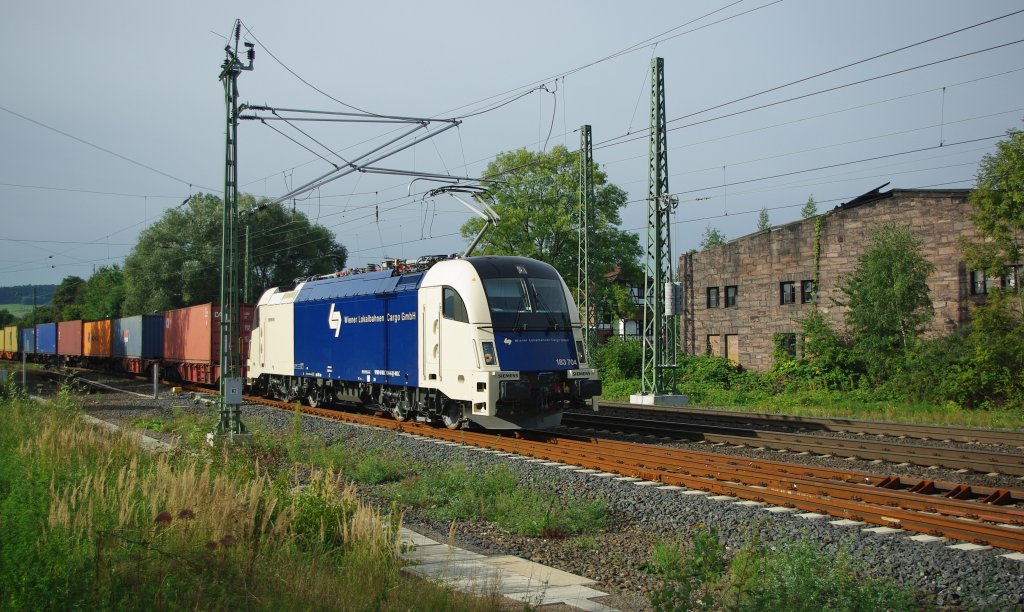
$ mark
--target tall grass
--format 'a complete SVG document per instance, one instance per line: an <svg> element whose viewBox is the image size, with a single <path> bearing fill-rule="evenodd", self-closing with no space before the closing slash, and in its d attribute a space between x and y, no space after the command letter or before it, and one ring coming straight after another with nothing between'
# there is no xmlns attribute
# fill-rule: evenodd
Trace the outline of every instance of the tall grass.
<svg viewBox="0 0 1024 612"><path fill-rule="evenodd" d="M131 435L111 435L81 423L75 416L73 403L43 408L19 398L0 401L0 607L23 609L112 608L123 609L296 609L404 610L421 604L440 609L492 609L501 602L492 599L475 599L402 575L398 535L401 515L377 511L365 503L332 470L315 470L302 484L286 487L260 466L245 470L231 468L236 458L215 454L201 458L185 454L142 455Z"/></svg>

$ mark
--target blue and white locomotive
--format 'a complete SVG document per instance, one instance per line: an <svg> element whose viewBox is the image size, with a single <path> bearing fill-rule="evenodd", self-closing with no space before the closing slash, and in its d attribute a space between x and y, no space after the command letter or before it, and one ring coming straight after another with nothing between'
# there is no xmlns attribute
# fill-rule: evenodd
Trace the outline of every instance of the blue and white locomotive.
<svg viewBox="0 0 1024 612"><path fill-rule="evenodd" d="M601 393L601 384L586 355L577 311L571 294L556 270L548 264L524 257L479 256L438 261L406 273L393 269L317 279L266 291L258 302L247 367L248 384L257 392L288 401L299 399L315 406L337 402L357 404L389 412L397 419L437 419L451 429L470 422L487 429L549 428L559 425L564 407L579 406Z"/></svg>

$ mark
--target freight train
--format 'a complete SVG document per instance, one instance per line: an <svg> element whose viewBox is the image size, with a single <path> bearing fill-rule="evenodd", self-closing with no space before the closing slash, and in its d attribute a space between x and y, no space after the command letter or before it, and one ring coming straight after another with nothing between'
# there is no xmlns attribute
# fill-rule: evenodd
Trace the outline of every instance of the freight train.
<svg viewBox="0 0 1024 612"><path fill-rule="evenodd" d="M350 404L388 412L396 419L435 420L452 429L470 424L488 429L543 429L559 425L564 408L582 405L601 394L601 383L586 354L578 315L570 292L554 267L523 257L482 256L459 258L434 257L299 280L294 285L267 289L256 306L241 309L241 354L247 357L243 371L250 392L287 401L300 400L312 405ZM0 342L0 356L14 358L22 348L36 360L107 367L141 373L159 364L164 375L202 384L215 384L219 377L218 306L205 304L154 315L93 322L78 321L39 325L34 329L6 329Z"/></svg>

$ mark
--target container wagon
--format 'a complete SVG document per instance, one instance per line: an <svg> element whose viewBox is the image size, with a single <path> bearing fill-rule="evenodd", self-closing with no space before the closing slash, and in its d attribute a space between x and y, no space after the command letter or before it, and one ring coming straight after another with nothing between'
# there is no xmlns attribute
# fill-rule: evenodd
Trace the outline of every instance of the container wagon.
<svg viewBox="0 0 1024 612"><path fill-rule="evenodd" d="M28 356L28 360L32 360L35 353L35 328L24 328L19 330L19 344L21 351Z"/></svg>
<svg viewBox="0 0 1024 612"><path fill-rule="evenodd" d="M62 321L57 324L57 355L64 364L79 364L82 362L83 346L83 320Z"/></svg>
<svg viewBox="0 0 1024 612"><path fill-rule="evenodd" d="M57 323L51 322L49 323L43 323L35 325L35 348L37 361L44 363L51 364L56 361L56 357L58 337Z"/></svg>
<svg viewBox="0 0 1024 612"><path fill-rule="evenodd" d="M163 366L167 377L176 376L182 380L199 384L214 385L220 380L220 338L219 334L220 310L219 305L208 303L168 311L164 313L164 353ZM248 356L254 309L252 305L242 305L240 309L239 323L240 347L240 365L244 377L245 363Z"/></svg>
<svg viewBox="0 0 1024 612"><path fill-rule="evenodd" d="M0 357L7 359L14 359L18 351L18 335L16 326L9 326L0 330Z"/></svg>
<svg viewBox="0 0 1024 612"><path fill-rule="evenodd" d="M163 356L164 336L164 315L136 315L112 320L112 340L111 352L117 369L137 374L149 373L153 365Z"/></svg>
<svg viewBox="0 0 1024 612"><path fill-rule="evenodd" d="M84 322L82 333L82 356L95 363L105 359L109 359L112 355L111 345L112 341L112 320L105 320Z"/></svg>

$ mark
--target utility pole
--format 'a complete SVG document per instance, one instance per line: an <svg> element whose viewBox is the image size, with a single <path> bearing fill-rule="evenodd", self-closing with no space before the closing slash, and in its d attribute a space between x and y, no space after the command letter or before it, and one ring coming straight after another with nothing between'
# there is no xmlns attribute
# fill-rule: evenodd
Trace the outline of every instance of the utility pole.
<svg viewBox="0 0 1024 612"><path fill-rule="evenodd" d="M644 400L644 396L663 396L674 386L674 377L669 373L676 367L677 349L677 323L672 304L667 303L666 297L674 298L675 290L671 249L671 214L678 204L678 199L669 195L667 152L667 128L665 102L664 59L659 57L651 60L651 91L648 194L648 217L645 270L645 301L643 323L643 344L641 389L638 403L663 403L653 397Z"/></svg>
<svg viewBox="0 0 1024 612"><path fill-rule="evenodd" d="M580 129L579 180L579 217L577 297L586 355L592 356L597 318L592 310L591 293L591 282L589 266L589 239L592 223L592 205L594 184L593 169L592 136L590 125L582 125Z"/></svg>
<svg viewBox="0 0 1024 612"><path fill-rule="evenodd" d="M244 280L243 303L246 304L250 304L249 280L250 280L250 224L246 222L245 229L245 247L244 270Z"/></svg>
<svg viewBox="0 0 1024 612"><path fill-rule="evenodd" d="M234 31L234 46L225 46L226 55L219 78L224 85L227 116L226 124L225 179L222 242L222 258L219 329L220 333L220 416L215 435L228 437L233 441L243 441L247 435L240 416L242 399L242 381L240 367L239 275L238 230L239 221L237 184L238 178L237 156L238 148L237 133L239 113L237 79L241 72L253 70L254 48L251 43L245 43L248 64L243 64L237 55L241 24L236 19Z"/></svg>

